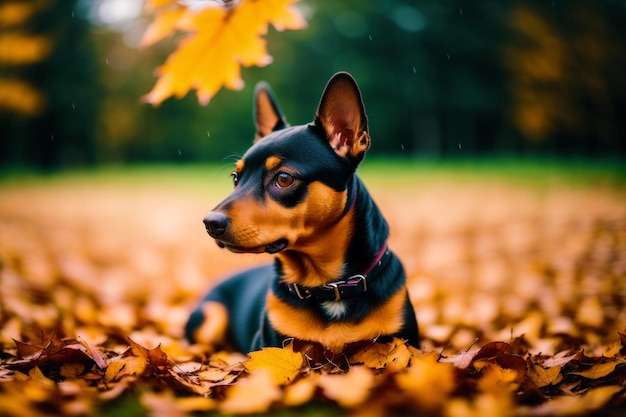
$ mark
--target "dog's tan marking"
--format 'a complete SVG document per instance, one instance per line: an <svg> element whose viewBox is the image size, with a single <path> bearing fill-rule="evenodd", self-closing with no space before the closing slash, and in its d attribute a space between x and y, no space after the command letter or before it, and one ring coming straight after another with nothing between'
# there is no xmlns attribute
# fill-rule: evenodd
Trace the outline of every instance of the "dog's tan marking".
<svg viewBox="0 0 626 417"><path fill-rule="evenodd" d="M271 156L267 158L265 163L265 167L267 171L270 171L274 169L282 163L282 159L277 156Z"/></svg>
<svg viewBox="0 0 626 417"><path fill-rule="evenodd" d="M307 286L318 286L337 279L343 272L346 251L352 235L353 223L353 213L349 213L342 217L347 198L347 191L336 191L318 182L314 182L309 185L309 194L304 202L292 208L287 208L269 198L264 204L250 196L234 201L228 212L231 224L227 234L221 237L235 245L253 252L263 252L266 245L281 239L287 239L289 243L287 249L277 255L283 263L283 271L287 281Z"/></svg>
<svg viewBox="0 0 626 417"><path fill-rule="evenodd" d="M338 322L334 323L328 323L305 309L295 307L281 300L271 292L267 296L268 315L272 326L280 333L298 339L319 343L336 353L341 352L346 344L366 340L372 340L381 335L390 335L399 331L404 324L403 311L406 300L406 290L404 286L387 301L369 314L361 321L357 323Z"/></svg>
<svg viewBox="0 0 626 417"><path fill-rule="evenodd" d="M243 159L239 159L235 164L236 173L237 172L239 173L243 171L245 164L245 160Z"/></svg>
<svg viewBox="0 0 626 417"><path fill-rule="evenodd" d="M204 320L200 327L196 331L194 335L196 343L211 344L218 344L224 341L226 337L227 328L229 323L228 316L228 311L225 305L218 302L209 301L202 304L201 308L204 316Z"/></svg>

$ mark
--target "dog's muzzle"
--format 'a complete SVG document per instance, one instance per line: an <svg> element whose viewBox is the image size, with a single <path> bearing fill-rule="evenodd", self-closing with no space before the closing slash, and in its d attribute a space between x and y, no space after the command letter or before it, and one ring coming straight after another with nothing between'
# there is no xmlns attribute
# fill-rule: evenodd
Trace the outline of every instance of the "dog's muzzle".
<svg viewBox="0 0 626 417"><path fill-rule="evenodd" d="M219 212L214 212L210 212L204 217L203 222L208 233L212 238L218 239L226 230L230 223L230 221L227 216Z"/></svg>

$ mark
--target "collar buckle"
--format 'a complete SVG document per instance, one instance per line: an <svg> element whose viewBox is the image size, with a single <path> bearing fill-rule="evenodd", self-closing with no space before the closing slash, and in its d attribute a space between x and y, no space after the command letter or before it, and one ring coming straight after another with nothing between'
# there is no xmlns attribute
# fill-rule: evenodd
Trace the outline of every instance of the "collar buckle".
<svg viewBox="0 0 626 417"><path fill-rule="evenodd" d="M302 291L306 295L302 295L301 291L300 290L300 285L299 285L295 283L291 284L288 284L288 288L290 292L295 293L297 297L301 300L305 300L312 297L312 293L309 289L302 287Z"/></svg>
<svg viewBox="0 0 626 417"><path fill-rule="evenodd" d="M339 289L348 288L353 288L361 283L363 288L362 287L362 292L367 292L367 281L365 275L358 274L347 278L349 279L329 283L323 286L323 288L332 289L335 297L333 301L337 301L341 300L342 296L342 291Z"/></svg>

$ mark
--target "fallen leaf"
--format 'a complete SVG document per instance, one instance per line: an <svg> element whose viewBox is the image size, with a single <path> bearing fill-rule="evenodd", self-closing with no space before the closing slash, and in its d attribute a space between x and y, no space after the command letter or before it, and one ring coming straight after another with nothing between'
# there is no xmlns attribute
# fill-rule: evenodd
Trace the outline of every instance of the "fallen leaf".
<svg viewBox="0 0 626 417"><path fill-rule="evenodd" d="M105 373L105 381L113 381L118 380L125 376L131 375L136 376L142 375L147 367L147 358L143 356L128 356L111 359Z"/></svg>
<svg viewBox="0 0 626 417"><path fill-rule="evenodd" d="M455 387L455 379L454 366L449 363L442 363L438 362L438 356L435 352L431 352L419 357L412 358L410 367L404 372L397 374L396 379L399 387L403 390L412 394L409 399L413 406L419 410L434 410L442 408L448 399L450 394Z"/></svg>
<svg viewBox="0 0 626 417"><path fill-rule="evenodd" d="M412 355L407 346L406 342L395 337L390 343L374 343L358 352L350 357L350 365L362 364L371 369L383 369L398 370L405 369L408 365Z"/></svg>
<svg viewBox="0 0 626 417"><path fill-rule="evenodd" d="M370 392L374 385L374 376L371 370L362 366L353 366L350 371L343 374L322 374L319 378L318 384L323 390L325 396L330 399L335 401L343 407L352 408L357 406L365 402L369 396Z"/></svg>
<svg viewBox="0 0 626 417"><path fill-rule="evenodd" d="M610 374L615 371L616 367L622 364L626 363L626 360L621 359L619 360L615 360L609 361L602 363L597 363L593 365L588 369L583 371L573 372L568 373L571 375L576 375L581 376L585 378L592 379L596 379L604 377Z"/></svg>
<svg viewBox="0 0 626 417"><path fill-rule="evenodd" d="M318 384L317 374L312 374L307 377L300 379L286 387L283 398L283 402L286 406L293 407L302 405L309 402L313 397Z"/></svg>
<svg viewBox="0 0 626 417"><path fill-rule="evenodd" d="M284 385L290 383L299 375L304 363L304 356L299 352L294 352L290 345L284 348L278 348L272 347L268 348L264 348L260 351L252 352L247 355L251 358L243 364L249 372L254 373L260 370L268 371L275 383L279 385Z"/></svg>
<svg viewBox="0 0 626 417"><path fill-rule="evenodd" d="M238 383L230 387L226 392L226 397L219 407L220 411L226 413L243 414L247 414L267 412L273 403L281 398L282 393L270 371L263 369L258 369L257 371L246 378L241 379Z"/></svg>
<svg viewBox="0 0 626 417"><path fill-rule="evenodd" d="M546 386L555 385L559 383L562 379L561 370L562 368L559 366L555 366L547 369L541 366L531 362L530 361L528 375L531 380L537 387L541 388Z"/></svg>
<svg viewBox="0 0 626 417"><path fill-rule="evenodd" d="M480 392L499 395L508 395L517 389L519 385L520 376L517 370L503 368L494 363L485 361L477 361L474 366L481 371L481 376L477 383Z"/></svg>
<svg viewBox="0 0 626 417"><path fill-rule="evenodd" d="M543 362L543 366L550 368L551 367L560 366L564 366L568 364L573 361L579 362L583 357L582 351L578 351L570 355L562 356L567 352L562 352L556 355L552 358L547 359Z"/></svg>
<svg viewBox="0 0 626 417"><path fill-rule="evenodd" d="M476 348L465 352L460 353L454 356L448 357L441 357L440 362L444 362L452 363L456 367L463 370L469 367L478 353L480 349Z"/></svg>
<svg viewBox="0 0 626 417"><path fill-rule="evenodd" d="M618 386L604 386L606 387L595 388L580 396L563 396L555 397L550 401L532 408L526 407L521 408L520 415L531 415L537 417L542 417L583 415L587 412L599 409L608 403L611 399L621 388Z"/></svg>

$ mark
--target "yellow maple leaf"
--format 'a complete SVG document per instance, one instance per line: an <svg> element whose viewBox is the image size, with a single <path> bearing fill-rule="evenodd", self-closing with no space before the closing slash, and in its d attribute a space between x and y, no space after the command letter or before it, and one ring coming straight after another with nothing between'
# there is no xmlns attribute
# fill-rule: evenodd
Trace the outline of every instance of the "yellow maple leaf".
<svg viewBox="0 0 626 417"><path fill-rule="evenodd" d="M174 3L178 2L178 0L145 0L146 9L150 11L151 10L157 9Z"/></svg>
<svg viewBox="0 0 626 417"><path fill-rule="evenodd" d="M299 352L294 352L290 345L284 348L263 348L262 350L249 353L250 359L244 363L245 368L251 373L261 371L268 371L272 379L276 384L283 385L287 384L294 380L300 373L304 362L304 356Z"/></svg>
<svg viewBox="0 0 626 417"><path fill-rule="evenodd" d="M145 47L152 45L172 34L175 30L178 23L188 11L188 10L181 6L177 6L163 11L156 15L152 23L148 27L144 33L141 41L140 46Z"/></svg>
<svg viewBox="0 0 626 417"><path fill-rule="evenodd" d="M195 14L173 9L164 11L164 16L157 18L144 37L144 42L149 43L161 39L175 28L192 33L188 37L182 40L178 47L158 70L159 78L151 91L142 98L145 102L157 105L170 96L182 97L191 89L196 89L199 102L205 106L222 86L236 90L243 87L240 71L240 66L265 66L273 60L266 50L265 40L261 38L266 32L270 23L278 30L303 28L305 24L303 17L291 4L299 0L242 0L235 5L207 7Z"/></svg>

